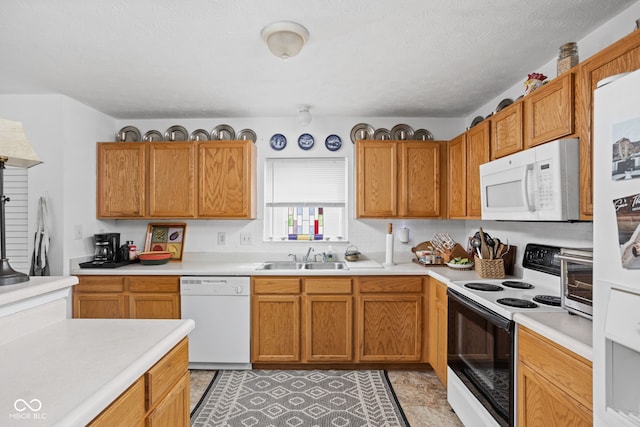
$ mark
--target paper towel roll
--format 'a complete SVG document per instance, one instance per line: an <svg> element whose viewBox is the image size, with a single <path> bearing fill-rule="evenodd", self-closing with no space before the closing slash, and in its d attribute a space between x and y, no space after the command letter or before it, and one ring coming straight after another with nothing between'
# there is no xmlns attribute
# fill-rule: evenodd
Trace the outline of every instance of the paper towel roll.
<svg viewBox="0 0 640 427"><path fill-rule="evenodd" d="M409 241L409 229L405 227L404 227L400 230L399 235L399 241L402 243L408 243Z"/></svg>
<svg viewBox="0 0 640 427"><path fill-rule="evenodd" d="M384 265L394 265L393 258L393 234L387 234L386 237L386 245L385 260Z"/></svg>

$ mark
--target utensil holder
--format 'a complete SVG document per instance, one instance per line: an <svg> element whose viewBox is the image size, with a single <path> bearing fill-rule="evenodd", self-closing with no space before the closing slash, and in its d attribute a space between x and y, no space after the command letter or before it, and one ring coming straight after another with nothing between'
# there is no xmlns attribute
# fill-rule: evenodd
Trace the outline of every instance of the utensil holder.
<svg viewBox="0 0 640 427"><path fill-rule="evenodd" d="M485 278L500 279L505 277L504 259L500 258L491 260L485 259L481 259L476 256L474 258L475 270L477 274L481 277Z"/></svg>

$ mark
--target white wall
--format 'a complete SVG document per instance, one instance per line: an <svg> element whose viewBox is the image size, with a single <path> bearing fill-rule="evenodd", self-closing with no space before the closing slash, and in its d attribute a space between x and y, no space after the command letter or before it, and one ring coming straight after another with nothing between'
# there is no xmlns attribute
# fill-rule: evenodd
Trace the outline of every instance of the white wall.
<svg viewBox="0 0 640 427"><path fill-rule="evenodd" d="M27 136L43 163L29 169L29 255L33 249L33 237L36 227L38 200L40 196L47 196L48 201L51 242L49 257L52 275L68 274L67 258L91 253L91 238L73 240L71 224L86 222L88 228L94 228L95 218L95 141L110 137L115 126L113 119L64 96L56 95L1 95L0 100L0 117L22 122Z"/></svg>

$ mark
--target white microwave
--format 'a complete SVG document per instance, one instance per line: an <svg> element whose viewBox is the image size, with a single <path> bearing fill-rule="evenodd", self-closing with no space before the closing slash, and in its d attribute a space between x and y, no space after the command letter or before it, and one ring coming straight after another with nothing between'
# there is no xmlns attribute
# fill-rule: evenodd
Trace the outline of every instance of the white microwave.
<svg viewBox="0 0 640 427"><path fill-rule="evenodd" d="M545 221L566 221L579 220L579 139L563 139L543 144L487 163L480 165L481 204L482 220Z"/></svg>

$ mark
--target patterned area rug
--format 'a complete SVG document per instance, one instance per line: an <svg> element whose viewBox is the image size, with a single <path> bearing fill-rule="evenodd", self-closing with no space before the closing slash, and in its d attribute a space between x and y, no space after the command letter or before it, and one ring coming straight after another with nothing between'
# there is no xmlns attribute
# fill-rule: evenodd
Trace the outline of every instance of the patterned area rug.
<svg viewBox="0 0 640 427"><path fill-rule="evenodd" d="M369 370L248 370L244 371L218 371L202 398L191 413L191 427L213 426L218 427L381 427L409 427L408 423L399 405L385 371Z"/></svg>

